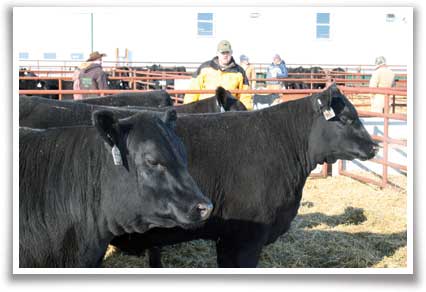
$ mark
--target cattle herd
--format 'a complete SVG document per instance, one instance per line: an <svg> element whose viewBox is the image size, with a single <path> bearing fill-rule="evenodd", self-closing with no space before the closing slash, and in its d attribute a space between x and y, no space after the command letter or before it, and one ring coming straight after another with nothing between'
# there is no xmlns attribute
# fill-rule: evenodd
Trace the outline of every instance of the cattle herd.
<svg viewBox="0 0 426 292"><path fill-rule="evenodd" d="M116 67L116 72L107 72L107 82L109 89L125 90L129 90L133 88L139 90L157 90L174 86L174 79L170 79L164 80L166 85L162 85L159 77L155 77L151 80L136 80L136 84L133 86L128 77L132 76L137 77L147 77L150 73L161 72L172 72L175 74L183 74L186 72L186 68L182 66L172 67L164 67L155 64L151 66L139 67ZM22 68L19 72L19 77L33 77L36 79L19 79L19 89L24 90L59 90L59 81L56 79L44 79L26 68ZM73 80L61 80L61 88L64 90L73 90ZM53 99L58 99L58 94L39 94L36 96L40 96ZM72 94L63 94L61 99L73 99Z"/></svg>
<svg viewBox="0 0 426 292"><path fill-rule="evenodd" d="M187 73L186 68L182 66L172 67L164 67L155 64L151 66L139 67L117 67L115 72L108 72L107 81L109 89L125 90L129 90L133 88L139 90L154 90L174 88L174 79L169 78L165 80L161 80L161 76L157 72L164 72L176 75ZM323 89L327 86L324 80L327 72L331 77L331 81L338 79L345 79L345 70L339 67L327 71L320 67L313 67L307 68L301 66L293 68L288 68L289 76L291 80L286 80L282 82L286 89ZM21 79L19 82L19 89L26 90L59 90L59 81L55 79L44 79L40 77L36 79ZM19 77L38 77L35 73L23 67L19 72ZM73 81L69 80L61 80L61 88L65 90L73 90ZM58 99L58 94L38 94L38 96L54 99ZM132 77L144 77L145 79L135 81L135 85L127 78ZM63 94L61 99L73 99L71 94ZM149 74L158 74L151 80L145 80ZM306 82L306 79L311 79L311 82ZM345 85L343 83L337 85Z"/></svg>
<svg viewBox="0 0 426 292"><path fill-rule="evenodd" d="M306 180L310 173L318 164L333 163L337 160L370 159L376 155L378 147L362 124L353 105L334 84L319 93L254 111L246 111L245 107L227 91L219 87L211 98L192 104L173 106L169 94L161 90L144 93L128 93L80 101L61 101L33 96L19 96L19 266L23 268L56 267L100 267L108 245L113 245L126 253L141 254L147 249L150 253L150 267L161 267L161 246L199 239L213 240L216 244L218 267L256 267L263 247L272 243L290 228L290 224L297 214Z"/></svg>

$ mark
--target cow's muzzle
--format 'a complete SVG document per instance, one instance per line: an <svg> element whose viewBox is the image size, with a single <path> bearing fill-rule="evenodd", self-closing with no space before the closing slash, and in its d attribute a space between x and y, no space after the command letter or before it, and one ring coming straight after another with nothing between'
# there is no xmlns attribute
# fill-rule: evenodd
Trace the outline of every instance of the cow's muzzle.
<svg viewBox="0 0 426 292"><path fill-rule="evenodd" d="M208 219L213 209L213 207L212 203L199 203L201 204L197 204L196 208L196 212L199 214L200 218L200 219L204 221L204 220Z"/></svg>

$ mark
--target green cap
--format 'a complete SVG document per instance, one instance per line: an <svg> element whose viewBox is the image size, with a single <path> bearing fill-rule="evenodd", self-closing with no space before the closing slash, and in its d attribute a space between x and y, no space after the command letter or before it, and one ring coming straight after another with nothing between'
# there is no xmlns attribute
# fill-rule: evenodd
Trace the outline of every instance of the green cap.
<svg viewBox="0 0 426 292"><path fill-rule="evenodd" d="M221 40L223 41L220 41L218 45L217 50L219 53L228 52L232 53L232 50L230 42L226 40Z"/></svg>

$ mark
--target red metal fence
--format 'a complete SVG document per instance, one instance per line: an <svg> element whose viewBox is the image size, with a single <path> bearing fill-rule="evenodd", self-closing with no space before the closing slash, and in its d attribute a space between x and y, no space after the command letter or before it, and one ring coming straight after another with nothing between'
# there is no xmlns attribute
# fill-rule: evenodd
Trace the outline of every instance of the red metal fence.
<svg viewBox="0 0 426 292"><path fill-rule="evenodd" d="M361 87L339 86L340 90L351 99L356 99L356 95L367 95L367 101L358 105L354 104L357 109L360 116L365 118L372 117L376 117L383 118L384 131L383 136L373 136L373 138L381 144L383 148L383 159L372 159L371 161L382 165L382 171L381 180L376 180L350 172L344 169L341 161L338 162L339 175L344 175L369 183L384 187L388 186L389 181L388 176L388 167L407 172L407 165L401 165L388 160L389 148L393 145L398 145L407 147L407 140L392 139L389 135L389 120L394 119L396 120L407 121L406 109L407 103L407 97L406 80L402 80L396 88L377 88ZM59 90L19 90L19 94L57 94L59 99L62 99L62 95L78 93L83 94L98 94L102 96L106 94L113 94L127 92L145 92L149 90L62 90L62 80L71 80L70 71L47 72L37 71L42 76L34 77L18 77L22 80L53 79L59 80ZM129 74L127 70L122 71L117 69L110 79L114 80L127 80L132 84L132 88L136 88L136 82L143 82L150 83L154 80L183 79L188 79L190 76L181 72L159 72L133 71ZM319 89L279 90L266 89L265 88L254 90L229 90L234 94L240 93L255 94L263 94L278 93L281 97L282 102L295 99L323 90ZM370 111L361 109L369 106L368 94L385 94L385 104L390 104L390 108L385 106L384 114ZM320 79L316 78L295 78L291 77L283 79L269 78L258 78L255 80L265 82L270 80L306 82L311 84L320 83L325 83L329 84L333 79L332 75L326 75ZM176 105L180 105L183 101L181 96L188 93L210 93L214 94L215 90L176 90L172 88L165 88L173 98ZM365 84L369 80L355 79L334 79L339 84L346 84L350 85L359 84ZM327 165L324 165L320 173L313 175L324 177L328 175L329 169ZM128 74L131 76L120 76L124 73ZM354 75L355 73L350 74L364 78L363 75ZM136 76L136 74L144 74L144 76ZM405 108L405 112L401 110L397 108Z"/></svg>
<svg viewBox="0 0 426 292"><path fill-rule="evenodd" d="M345 170L342 161L339 161L338 170L340 175L344 175L366 182L371 183L383 188L389 185L388 167L405 172L407 172L407 166L389 161L389 150L393 145L397 145L407 147L407 139L396 139L389 136L389 120L394 120L407 121L407 114L400 114L390 113L390 106L385 106L383 114L369 111L358 111L359 116L367 118L370 117L376 117L383 118L383 136L372 135L373 139L379 142L382 147L383 154L381 159L375 158L369 161L383 165L382 166L382 172L380 180L367 177ZM388 89L382 89L380 93L384 94L384 104L389 105L391 100L390 96L395 93ZM406 96L406 92L398 92L399 95ZM357 89L347 89L346 92L352 92Z"/></svg>

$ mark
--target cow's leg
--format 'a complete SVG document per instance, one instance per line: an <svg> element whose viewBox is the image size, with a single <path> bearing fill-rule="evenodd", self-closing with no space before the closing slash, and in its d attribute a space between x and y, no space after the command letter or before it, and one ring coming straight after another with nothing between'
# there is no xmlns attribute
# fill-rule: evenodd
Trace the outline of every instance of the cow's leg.
<svg viewBox="0 0 426 292"><path fill-rule="evenodd" d="M248 242L243 239L219 239L216 243L217 259L218 267L225 268L253 268L257 267L261 251L262 251L263 244L259 242Z"/></svg>
<svg viewBox="0 0 426 292"><path fill-rule="evenodd" d="M152 268L162 268L161 257L161 247L153 247L148 250L149 257L149 266Z"/></svg>

